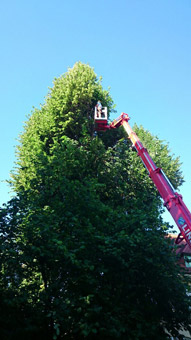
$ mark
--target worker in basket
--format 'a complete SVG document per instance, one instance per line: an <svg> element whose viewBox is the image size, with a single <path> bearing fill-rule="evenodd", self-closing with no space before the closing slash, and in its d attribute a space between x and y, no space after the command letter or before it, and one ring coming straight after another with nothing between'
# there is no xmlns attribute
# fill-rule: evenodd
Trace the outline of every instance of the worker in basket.
<svg viewBox="0 0 191 340"><path fill-rule="evenodd" d="M97 111L97 118L101 118L102 116L102 105L100 100L99 100L96 105Z"/></svg>

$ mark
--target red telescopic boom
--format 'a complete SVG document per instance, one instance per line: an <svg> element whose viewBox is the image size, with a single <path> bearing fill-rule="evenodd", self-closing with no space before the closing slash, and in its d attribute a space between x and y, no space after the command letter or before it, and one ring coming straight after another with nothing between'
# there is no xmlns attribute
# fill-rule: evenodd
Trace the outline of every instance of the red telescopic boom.
<svg viewBox="0 0 191 340"><path fill-rule="evenodd" d="M191 214L183 201L182 196L175 191L172 185L164 173L162 169L157 167L152 159L149 154L147 150L142 144L135 132L133 131L128 122L130 118L126 113L122 113L120 117L115 120L109 125L105 126L104 130L116 128L122 125L127 133L131 141L142 161L157 189L164 202L164 206L167 208L177 225L183 238L184 238L190 247L191 249ZM181 240L180 235L177 239L178 244Z"/></svg>

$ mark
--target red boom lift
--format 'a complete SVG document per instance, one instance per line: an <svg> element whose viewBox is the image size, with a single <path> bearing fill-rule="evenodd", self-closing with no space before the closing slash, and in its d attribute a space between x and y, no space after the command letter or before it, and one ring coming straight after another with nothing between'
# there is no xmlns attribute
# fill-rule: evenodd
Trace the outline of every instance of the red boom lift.
<svg viewBox="0 0 191 340"><path fill-rule="evenodd" d="M180 233L176 241L177 244L181 242L184 238L191 249L191 214L187 207L183 201L182 196L175 191L172 185L161 168L158 168L150 156L147 150L143 145L134 131L133 131L128 122L130 118L127 113L123 113L109 125L107 119L107 108L103 108L101 116L97 114L97 109L95 106L95 123L97 131L104 131L108 129L114 129L119 127L122 125L127 133L133 145L136 150L149 174L149 178L150 177L154 183L164 202L164 205L168 210L172 216L178 227L180 231Z"/></svg>

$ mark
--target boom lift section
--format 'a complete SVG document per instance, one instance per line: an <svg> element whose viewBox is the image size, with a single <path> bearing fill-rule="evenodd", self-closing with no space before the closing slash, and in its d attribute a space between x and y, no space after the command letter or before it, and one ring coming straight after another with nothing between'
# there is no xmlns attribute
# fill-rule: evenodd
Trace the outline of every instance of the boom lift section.
<svg viewBox="0 0 191 340"><path fill-rule="evenodd" d="M127 113L123 113L109 125L107 123L107 116L105 120L100 121L96 119L96 113L95 116L95 122L97 125L97 131L104 131L108 129L114 129L123 126L129 137L133 145L136 150L149 174L149 176L152 180L164 202L164 206L167 208L177 225L180 231L180 233L175 243L180 243L184 238L191 249L191 214L184 202L181 195L175 191L172 185L161 168L158 168L152 159L147 150L143 145L140 140L136 134L132 129L128 123L130 118Z"/></svg>

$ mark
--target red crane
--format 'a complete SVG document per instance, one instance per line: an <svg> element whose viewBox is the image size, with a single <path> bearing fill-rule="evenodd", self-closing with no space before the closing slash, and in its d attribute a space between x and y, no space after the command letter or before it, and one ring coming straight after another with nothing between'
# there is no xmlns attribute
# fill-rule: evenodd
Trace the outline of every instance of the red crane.
<svg viewBox="0 0 191 340"><path fill-rule="evenodd" d="M127 113L123 113L109 125L107 121L107 110L105 107L101 117L97 115L97 110L95 107L95 122L97 131L104 131L108 129L114 129L123 126L142 161L149 174L149 176L152 180L164 202L164 206L167 208L177 225L180 231L180 233L176 241L177 244L181 242L184 238L188 244L191 249L191 214L184 202L181 195L175 191L172 185L169 180L166 176L162 169L157 167L149 154L147 150L143 145L138 137L134 131L133 131L128 122L130 118Z"/></svg>

